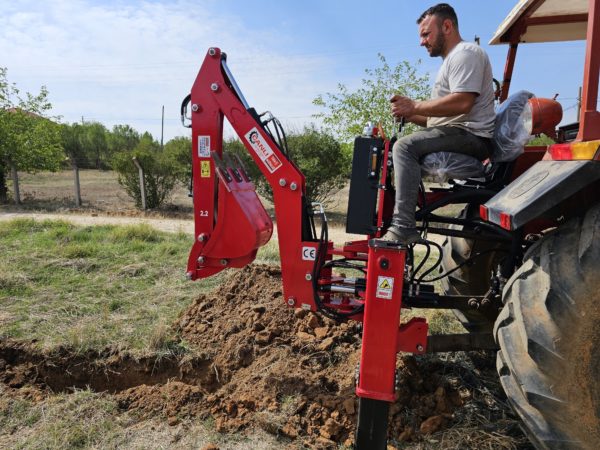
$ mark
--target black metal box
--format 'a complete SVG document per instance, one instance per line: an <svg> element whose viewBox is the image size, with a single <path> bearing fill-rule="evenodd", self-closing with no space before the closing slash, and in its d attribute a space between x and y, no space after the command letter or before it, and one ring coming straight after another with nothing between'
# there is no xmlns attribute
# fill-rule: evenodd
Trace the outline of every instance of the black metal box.
<svg viewBox="0 0 600 450"><path fill-rule="evenodd" d="M381 167L384 150L384 141L380 138L366 137L360 136L355 139L347 214L346 227L346 232L356 234L373 235L377 230L377 203L380 181Z"/></svg>

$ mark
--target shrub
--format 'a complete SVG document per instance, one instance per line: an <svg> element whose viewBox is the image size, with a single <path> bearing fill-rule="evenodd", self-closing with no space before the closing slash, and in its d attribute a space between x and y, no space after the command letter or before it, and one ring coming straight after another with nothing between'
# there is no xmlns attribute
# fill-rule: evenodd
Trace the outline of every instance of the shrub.
<svg viewBox="0 0 600 450"><path fill-rule="evenodd" d="M115 154L112 167L119 173L118 181L124 188L129 196L133 198L138 208L142 207L141 193L139 183L139 171L131 158L135 157L144 170L144 181L146 189L146 202L149 209L160 207L170 196L177 182L179 176L177 167L172 156L166 151L161 151L159 144L155 142L150 134L145 134L132 152L126 151Z"/></svg>

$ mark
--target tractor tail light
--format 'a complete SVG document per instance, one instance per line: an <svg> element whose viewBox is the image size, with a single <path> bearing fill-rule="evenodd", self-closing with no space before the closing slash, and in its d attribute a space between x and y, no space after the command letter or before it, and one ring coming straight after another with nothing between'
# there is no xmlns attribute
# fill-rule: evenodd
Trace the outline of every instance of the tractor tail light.
<svg viewBox="0 0 600 450"><path fill-rule="evenodd" d="M488 210L486 206L484 205L480 205L480 218L485 221L488 221Z"/></svg>
<svg viewBox="0 0 600 450"><path fill-rule="evenodd" d="M511 230L512 222L512 216L509 214L502 212L500 214L500 226L505 229L507 230Z"/></svg>
<svg viewBox="0 0 600 450"><path fill-rule="evenodd" d="M593 140L595 141L581 142L576 142L561 144L554 144L549 147L548 151L552 160L593 160L600 147L600 140Z"/></svg>

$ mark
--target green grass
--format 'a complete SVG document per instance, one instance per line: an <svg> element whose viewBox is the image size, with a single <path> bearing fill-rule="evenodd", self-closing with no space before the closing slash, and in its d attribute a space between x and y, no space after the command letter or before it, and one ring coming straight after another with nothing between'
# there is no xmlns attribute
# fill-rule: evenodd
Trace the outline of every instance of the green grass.
<svg viewBox="0 0 600 450"><path fill-rule="evenodd" d="M0 223L0 266L0 305L3 315L0 327L0 336L26 340L37 339L42 347L50 348L60 345L68 345L82 351L91 348L99 348L110 345L137 350L169 351L178 338L172 334L169 326L176 317L201 292L212 288L220 282L220 276L195 282L186 281L184 274L191 238L184 234L161 233L147 225L78 227L62 221L38 221L22 220Z"/></svg>

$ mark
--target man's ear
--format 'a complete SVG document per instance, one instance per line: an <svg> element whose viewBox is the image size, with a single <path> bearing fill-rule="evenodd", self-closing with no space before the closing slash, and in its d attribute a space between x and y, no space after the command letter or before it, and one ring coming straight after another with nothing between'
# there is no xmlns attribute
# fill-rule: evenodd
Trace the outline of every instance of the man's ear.
<svg viewBox="0 0 600 450"><path fill-rule="evenodd" d="M453 26L452 21L449 19L445 19L442 24L442 33L446 35L451 33Z"/></svg>

